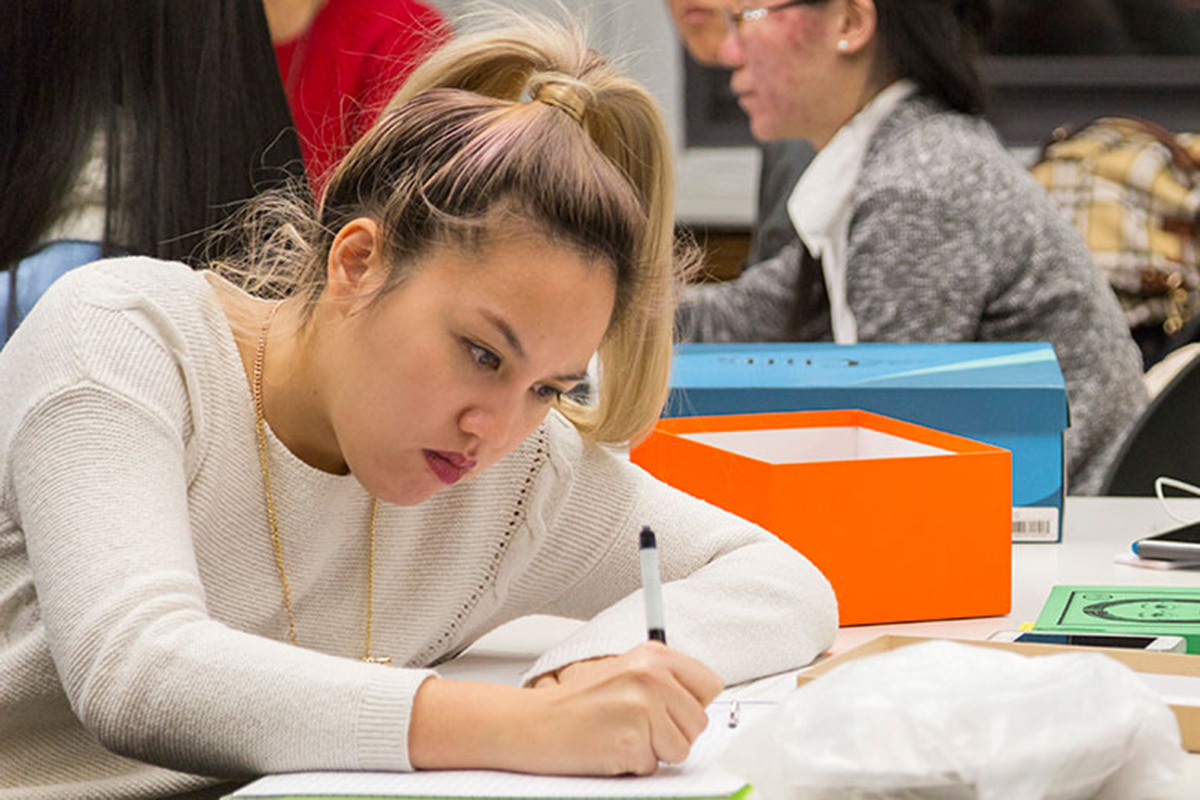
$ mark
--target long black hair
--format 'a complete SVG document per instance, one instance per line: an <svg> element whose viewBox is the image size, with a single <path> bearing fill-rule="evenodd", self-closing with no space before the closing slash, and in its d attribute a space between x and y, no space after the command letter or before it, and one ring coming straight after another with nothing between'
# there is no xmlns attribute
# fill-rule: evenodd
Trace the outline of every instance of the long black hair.
<svg viewBox="0 0 1200 800"><path fill-rule="evenodd" d="M881 65L889 78L907 78L914 81L925 94L933 96L954 110L971 114L981 114L985 104L985 92L974 63L980 43L992 24L993 10L989 0L874 0L877 16L877 36L882 56Z"/></svg>
<svg viewBox="0 0 1200 800"><path fill-rule="evenodd" d="M261 1L251 0L9 0L0 30L0 183L0 268L8 268L27 255L63 210L65 200L98 140L104 145L106 219L102 245L106 255L127 252L185 261L199 267L206 231L224 219L238 203L271 186L304 175L300 151L276 65Z"/></svg>

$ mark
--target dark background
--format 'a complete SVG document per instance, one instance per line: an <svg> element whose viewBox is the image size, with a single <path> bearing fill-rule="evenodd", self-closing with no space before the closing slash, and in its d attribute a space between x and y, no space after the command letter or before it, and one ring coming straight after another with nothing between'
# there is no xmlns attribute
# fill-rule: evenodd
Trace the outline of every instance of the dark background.
<svg viewBox="0 0 1200 800"><path fill-rule="evenodd" d="M1010 146L1042 144L1056 127L1080 125L1097 116L1117 114L1145 117L1175 131L1200 131L1200 0L997 0L995 25L978 63L989 92L989 119ZM729 91L727 71L699 66L685 57L685 140L688 147L751 146L747 121Z"/></svg>

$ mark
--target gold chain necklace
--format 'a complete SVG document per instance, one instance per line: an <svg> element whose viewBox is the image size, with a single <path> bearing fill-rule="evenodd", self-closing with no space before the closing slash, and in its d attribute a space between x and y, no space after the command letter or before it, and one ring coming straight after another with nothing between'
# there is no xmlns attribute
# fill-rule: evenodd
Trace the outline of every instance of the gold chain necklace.
<svg viewBox="0 0 1200 800"><path fill-rule="evenodd" d="M263 370L267 337L272 320L279 307L275 304L263 325L257 346L253 370L252 396L255 408L256 430L270 532L276 565L282 588L283 602L288 621L288 637L291 644L297 645L295 618L290 595L290 587L284 564L282 544L270 479L269 462L265 430L265 415L262 397ZM369 527L366 623L364 652L361 660L368 663L391 665L391 658L387 656L371 656L373 581L375 562L375 540L378 500L372 497L372 503Z"/></svg>

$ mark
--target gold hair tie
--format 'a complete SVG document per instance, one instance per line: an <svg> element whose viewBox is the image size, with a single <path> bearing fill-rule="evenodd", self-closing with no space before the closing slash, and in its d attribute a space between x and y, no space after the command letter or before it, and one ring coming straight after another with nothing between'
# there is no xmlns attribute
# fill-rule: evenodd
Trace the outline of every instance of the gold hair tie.
<svg viewBox="0 0 1200 800"><path fill-rule="evenodd" d="M578 123L582 124L586 106L575 89L568 84L548 82L540 86L533 99L559 109L566 113Z"/></svg>

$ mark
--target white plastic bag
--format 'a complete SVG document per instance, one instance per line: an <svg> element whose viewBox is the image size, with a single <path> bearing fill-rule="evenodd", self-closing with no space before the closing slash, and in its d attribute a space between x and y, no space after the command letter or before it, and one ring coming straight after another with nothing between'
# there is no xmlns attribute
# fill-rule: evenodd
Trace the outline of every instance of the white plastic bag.
<svg viewBox="0 0 1200 800"><path fill-rule="evenodd" d="M850 662L799 689L777 708L747 726L725 753L724 766L748 780L764 800L855 800L935 798L939 800L1069 800L1094 797L1104 800L1135 798L1181 776L1183 755L1176 720L1168 707L1130 668L1100 654L1076 653L1030 658L1002 651L948 642L929 642Z"/></svg>

